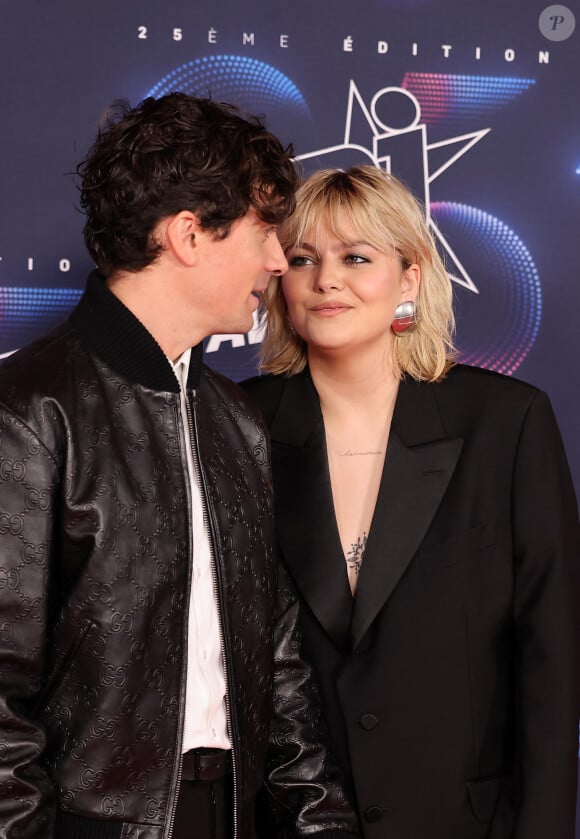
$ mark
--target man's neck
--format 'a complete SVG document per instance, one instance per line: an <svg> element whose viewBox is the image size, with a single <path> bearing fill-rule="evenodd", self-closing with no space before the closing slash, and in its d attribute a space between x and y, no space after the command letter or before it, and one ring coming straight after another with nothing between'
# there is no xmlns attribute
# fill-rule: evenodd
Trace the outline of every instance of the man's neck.
<svg viewBox="0 0 580 839"><path fill-rule="evenodd" d="M189 348L197 344L206 337L202 324L196 324L189 318L186 323L181 316L180 308L171 291L171 276L166 276L155 266L149 266L141 271L133 273L129 272L118 272L107 280L108 288L132 313L150 333L168 358L174 362Z"/></svg>

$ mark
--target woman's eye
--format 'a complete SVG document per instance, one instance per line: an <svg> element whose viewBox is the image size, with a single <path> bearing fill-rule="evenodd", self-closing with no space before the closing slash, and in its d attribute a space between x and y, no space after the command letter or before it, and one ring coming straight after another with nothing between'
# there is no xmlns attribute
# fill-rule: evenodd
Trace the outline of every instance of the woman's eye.
<svg viewBox="0 0 580 839"><path fill-rule="evenodd" d="M311 258L305 255L295 255L290 257L288 261L290 267L301 267L312 264Z"/></svg>
<svg viewBox="0 0 580 839"><path fill-rule="evenodd" d="M362 264L370 261L366 258L357 254L350 254L345 257L345 262L352 264Z"/></svg>

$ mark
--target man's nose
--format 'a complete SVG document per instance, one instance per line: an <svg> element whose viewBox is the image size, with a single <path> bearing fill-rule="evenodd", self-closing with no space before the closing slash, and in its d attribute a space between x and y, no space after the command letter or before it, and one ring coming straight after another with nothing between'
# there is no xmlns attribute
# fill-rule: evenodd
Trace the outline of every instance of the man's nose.
<svg viewBox="0 0 580 839"><path fill-rule="evenodd" d="M288 269L288 263L281 245L278 239L277 234L273 234L270 238L269 242L270 248L268 255L267 269L269 273L277 275L285 274Z"/></svg>

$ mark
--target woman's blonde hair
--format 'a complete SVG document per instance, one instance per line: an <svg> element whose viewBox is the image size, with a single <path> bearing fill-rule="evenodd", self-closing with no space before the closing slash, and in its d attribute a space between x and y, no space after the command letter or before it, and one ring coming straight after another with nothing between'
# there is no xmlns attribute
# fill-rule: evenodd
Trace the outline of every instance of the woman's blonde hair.
<svg viewBox="0 0 580 839"><path fill-rule="evenodd" d="M451 365L455 353L453 344L454 320L452 305L452 285L426 223L423 207L402 183L394 177L371 165L359 165L345 170L321 170L309 177L298 189L296 210L279 228L279 238L285 252L299 245L307 232L316 231L322 226L341 239L345 238L339 226L346 216L356 235L383 253L397 252L404 270L415 262L420 267L421 277L416 303L417 325L415 331L402 333L394 342L394 363L400 375L406 373L418 380L434 381L442 378ZM265 371L289 376L300 372L307 363L307 345L292 329L280 278L273 276L263 297L267 312L267 325L260 358L260 368Z"/></svg>

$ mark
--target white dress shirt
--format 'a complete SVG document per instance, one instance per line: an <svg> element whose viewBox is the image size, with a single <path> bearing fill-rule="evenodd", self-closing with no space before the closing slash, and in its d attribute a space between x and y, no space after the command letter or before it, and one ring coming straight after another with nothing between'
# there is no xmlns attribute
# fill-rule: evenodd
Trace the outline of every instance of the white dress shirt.
<svg viewBox="0 0 580 839"><path fill-rule="evenodd" d="M225 702L226 684L220 634L220 619L214 579L209 535L203 519L203 503L199 479L195 470L192 449L192 439L187 416L186 401L186 390L191 350L187 350L172 366L181 388L181 410L185 439L192 508L191 514L193 549L193 562L188 623L186 702L182 752L199 747L232 748L228 735Z"/></svg>

